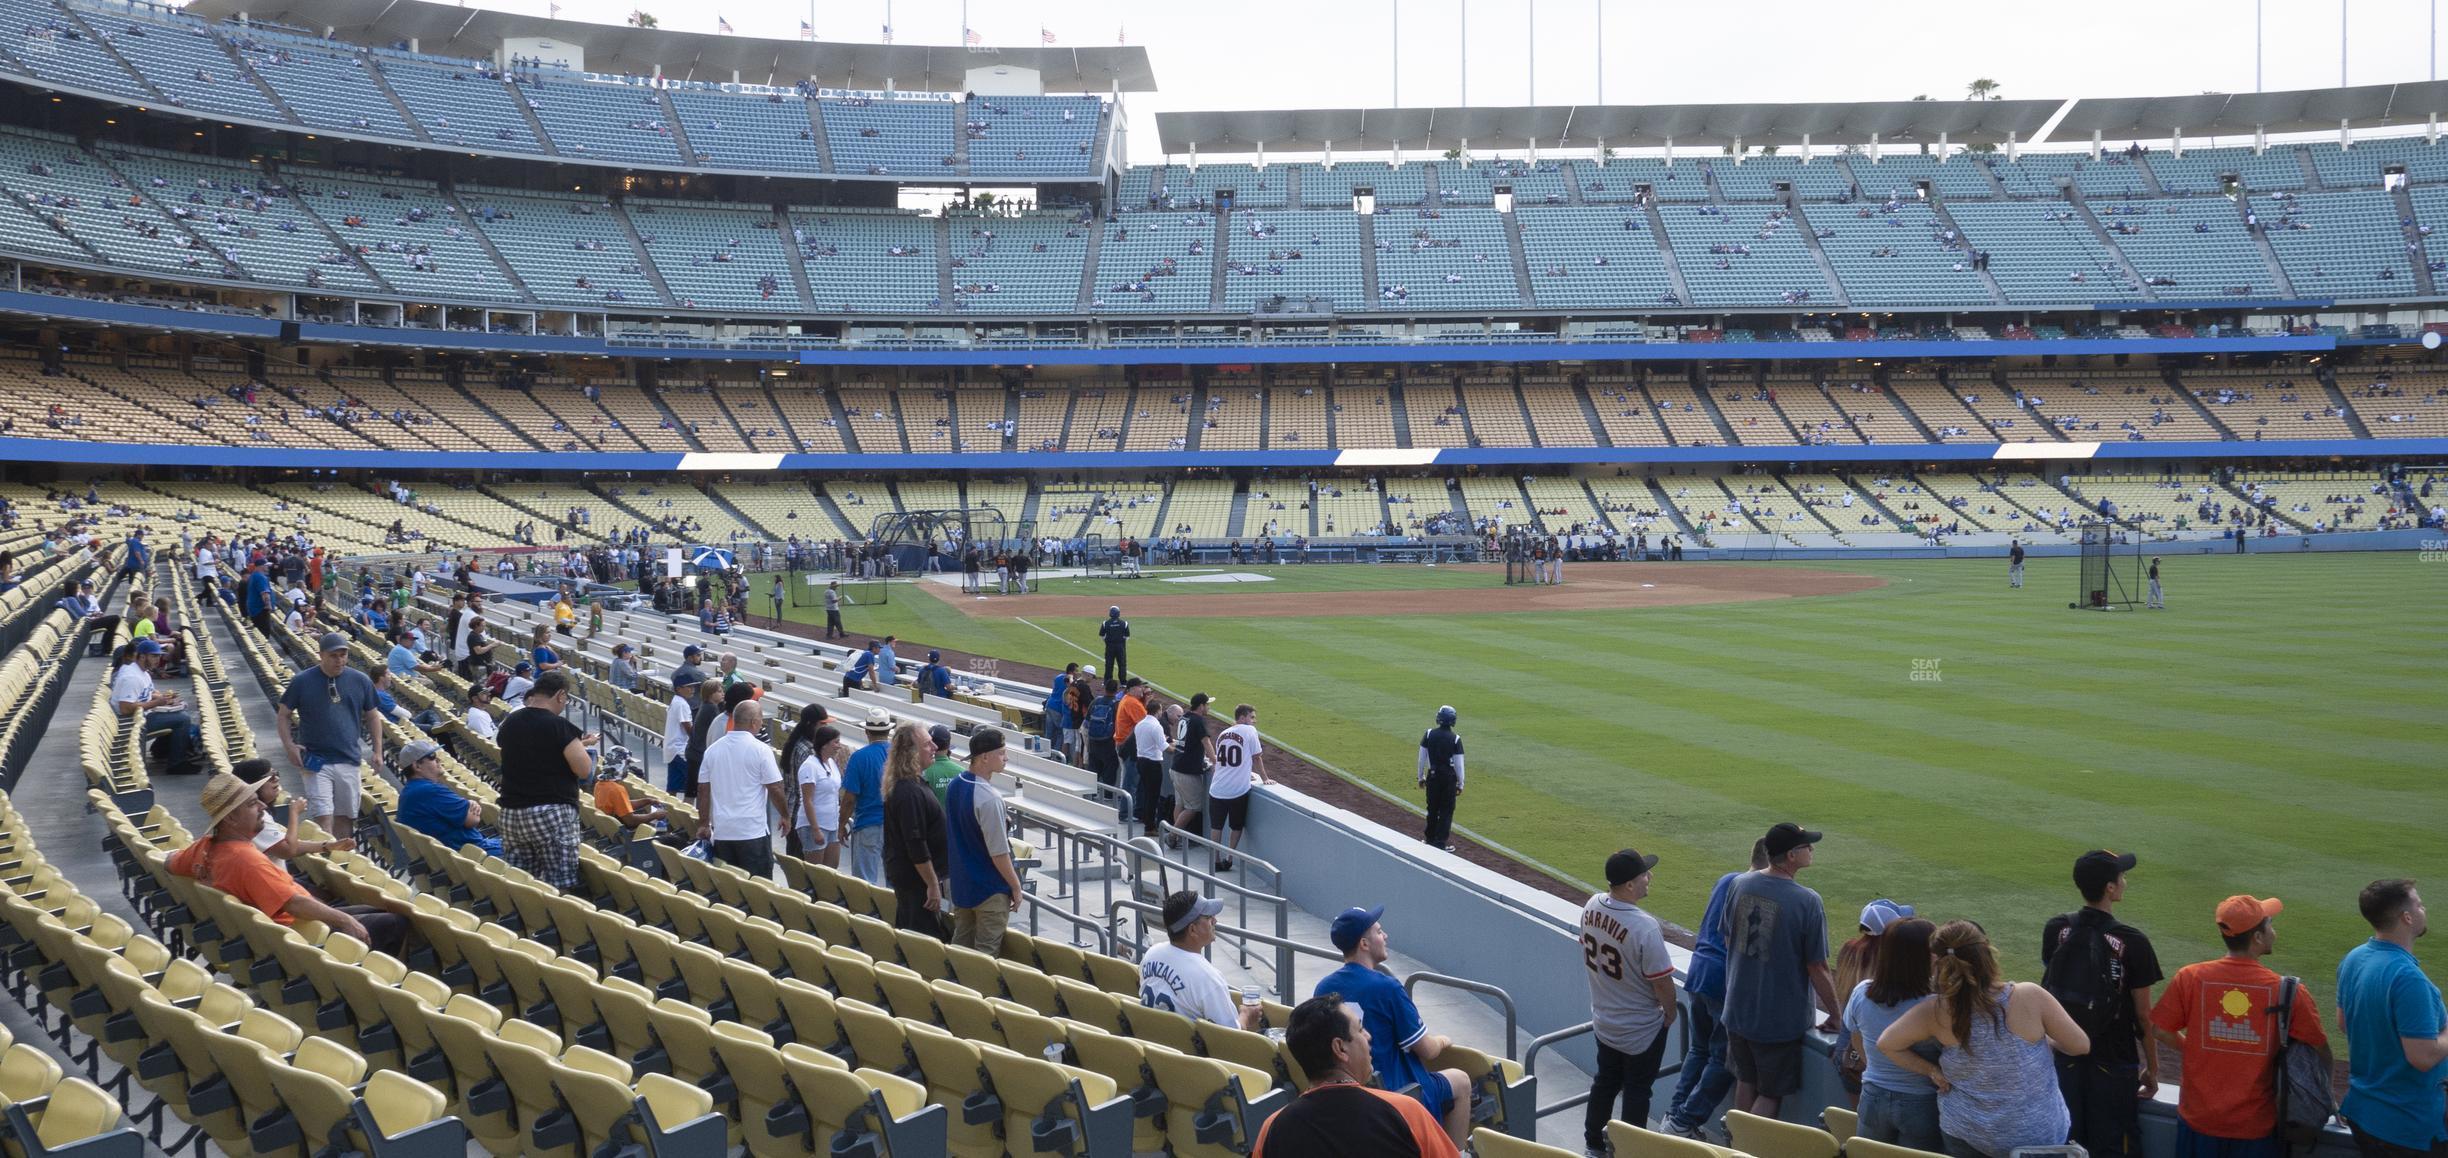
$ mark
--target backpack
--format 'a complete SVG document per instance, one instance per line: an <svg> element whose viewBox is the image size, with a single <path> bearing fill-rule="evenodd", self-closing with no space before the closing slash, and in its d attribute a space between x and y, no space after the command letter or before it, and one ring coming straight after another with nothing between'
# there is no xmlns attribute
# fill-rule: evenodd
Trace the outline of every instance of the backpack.
<svg viewBox="0 0 2448 1158"><path fill-rule="evenodd" d="M2109 1039L2120 1010L2132 1008L2125 984L2124 944L2103 926L2076 920L2078 914L2070 913L2059 918L2064 922L2057 932L2055 949L2045 969L2041 984L2095 1042Z"/></svg>
<svg viewBox="0 0 2448 1158"><path fill-rule="evenodd" d="M1111 738L1113 734L1117 701L1115 697L1099 697L1088 710L1086 726L1091 737Z"/></svg>
<svg viewBox="0 0 2448 1158"><path fill-rule="evenodd" d="M2292 1007L2301 981L2290 975L2281 979L2275 1012L2278 1043L2276 1085L2279 1138L2288 1145L2314 1145L2335 1111L2330 1070L2318 1050L2291 1037Z"/></svg>

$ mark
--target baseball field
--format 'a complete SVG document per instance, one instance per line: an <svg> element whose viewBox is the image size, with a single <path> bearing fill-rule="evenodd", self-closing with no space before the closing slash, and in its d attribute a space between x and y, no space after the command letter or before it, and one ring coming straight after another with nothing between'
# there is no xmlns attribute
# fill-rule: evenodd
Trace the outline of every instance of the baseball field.
<svg viewBox="0 0 2448 1158"><path fill-rule="evenodd" d="M1130 667L1173 693L1260 705L1262 731L1330 767L1412 802L1415 743L1439 703L1459 708L1471 775L1457 820L1473 834L1574 880L1591 880L1606 853L1628 844L1662 856L1650 908L1676 923L1696 923L1708 888L1772 822L1791 818L1828 833L1805 880L1822 892L1840 934L1866 900L1886 895L1938 918L1977 918L2011 951L2010 967L2035 977L2041 922L2078 903L2068 874L2077 853L2102 846L2139 855L2123 915L2155 936L2169 965L2217 954L2211 907L2239 891L2286 900L2276 966L2328 986L2338 955L2364 937L2354 893L2377 876L2448 880L2447 566L2407 554L2169 558L2167 612L2072 612L2073 560L2033 560L2025 590L2009 591L2003 561L1572 566L1562 588L1507 588L1488 570L1357 565L1163 572L1135 580L1048 580L1041 594L980 599L897 583L887 605L849 609L849 627L1027 663L1094 662L1096 620L1118 601L1134 626ZM1165 582L1204 573L1234 581Z"/></svg>

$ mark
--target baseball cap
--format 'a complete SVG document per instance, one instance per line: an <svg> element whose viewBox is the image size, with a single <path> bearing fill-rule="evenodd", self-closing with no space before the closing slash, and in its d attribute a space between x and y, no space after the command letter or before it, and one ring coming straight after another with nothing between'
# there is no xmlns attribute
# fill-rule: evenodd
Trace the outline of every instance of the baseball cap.
<svg viewBox="0 0 2448 1158"><path fill-rule="evenodd" d="M348 646L348 638L344 634L335 631L324 633L318 640L317 652L327 654L334 651L345 651Z"/></svg>
<svg viewBox="0 0 2448 1158"><path fill-rule="evenodd" d="M893 728L894 720L890 713L881 707L870 707L865 714L862 723L862 730L869 732L888 732Z"/></svg>
<svg viewBox="0 0 2448 1158"><path fill-rule="evenodd" d="M1095 666L1091 664L1083 664L1080 669L1084 675L1093 676L1097 674Z"/></svg>
<svg viewBox="0 0 2448 1158"><path fill-rule="evenodd" d="M1197 920L1218 915L1224 909L1224 902L1219 898L1203 897L1192 891L1182 890L1168 895L1163 906L1163 915L1168 932L1180 933Z"/></svg>
<svg viewBox="0 0 2448 1158"><path fill-rule="evenodd" d="M953 735L953 731L948 725L936 724L928 729L929 738L938 751L948 753Z"/></svg>
<svg viewBox="0 0 2448 1158"><path fill-rule="evenodd" d="M1206 705L1211 702L1211 698L1207 692L1194 693L1189 702L1189 706L1193 708Z"/></svg>
<svg viewBox="0 0 2448 1158"><path fill-rule="evenodd" d="M933 662L940 661L941 657L941 650L930 650L927 654L928 661Z"/></svg>
<svg viewBox="0 0 2448 1158"><path fill-rule="evenodd" d="M675 672L671 680L671 685L675 692L687 688L693 687L702 682L703 678L700 673L686 669L682 669Z"/></svg>
<svg viewBox="0 0 2448 1158"><path fill-rule="evenodd" d="M1124 689L1134 688L1146 685L1146 681L1140 677L1132 676L1126 678L1124 684Z"/></svg>
<svg viewBox="0 0 2448 1158"><path fill-rule="evenodd" d="M979 756L1002 750L1006 747L1006 737L999 728L989 726L980 728L971 735L969 743L969 756L973 759Z"/></svg>
<svg viewBox="0 0 2448 1158"><path fill-rule="evenodd" d="M1660 858L1654 855L1644 855L1633 849L1625 849L1612 854L1605 863L1605 875L1610 887L1622 885L1635 879L1654 868Z"/></svg>
<svg viewBox="0 0 2448 1158"><path fill-rule="evenodd" d="M531 662L523 660L514 665L513 673L517 675L527 675L532 673L534 669Z"/></svg>
<svg viewBox="0 0 2448 1158"><path fill-rule="evenodd" d="M1824 838L1823 832L1808 830L1793 822L1782 822L1772 827L1764 838L1765 850L1771 858L1782 857L1796 847L1815 844Z"/></svg>
<svg viewBox="0 0 2448 1158"><path fill-rule="evenodd" d="M1868 903L1863 910L1858 923L1860 927L1873 935L1883 935L1889 926L1896 922L1917 915L1914 907L1883 898Z"/></svg>
<svg viewBox="0 0 2448 1158"><path fill-rule="evenodd" d="M2108 850L2092 850L2080 856L2074 864L2073 879L2079 889L2103 888L2136 866L2138 858L2129 852L2121 854Z"/></svg>
<svg viewBox="0 0 2448 1158"><path fill-rule="evenodd" d="M1352 907L1345 910L1332 921L1330 928L1330 940L1342 952L1349 953L1371 929L1378 924L1384 911L1384 905L1373 908Z"/></svg>
<svg viewBox="0 0 2448 1158"><path fill-rule="evenodd" d="M2247 894L2228 897L2218 905L2215 912L2217 924L2222 936L2235 936L2252 931L2284 909L2278 898L2256 899Z"/></svg>
<svg viewBox="0 0 2448 1158"><path fill-rule="evenodd" d="M685 659L695 660L703 655L703 650L699 645L691 644L684 647L683 654Z"/></svg>
<svg viewBox="0 0 2448 1158"><path fill-rule="evenodd" d="M148 655L162 654L166 649L156 638L147 637L137 641L135 645L137 654Z"/></svg>
<svg viewBox="0 0 2448 1158"><path fill-rule="evenodd" d="M402 751L397 761L397 767L404 769L411 767L426 757L432 756L441 751L440 746L430 741L417 741L407 745Z"/></svg>

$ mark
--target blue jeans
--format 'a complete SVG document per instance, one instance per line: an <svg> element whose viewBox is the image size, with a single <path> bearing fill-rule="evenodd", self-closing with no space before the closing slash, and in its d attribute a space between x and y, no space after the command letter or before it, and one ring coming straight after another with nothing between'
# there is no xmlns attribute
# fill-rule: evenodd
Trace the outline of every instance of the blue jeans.
<svg viewBox="0 0 2448 1158"><path fill-rule="evenodd" d="M1667 1123L1689 1129L1696 1128L1709 1119L1734 1086L1734 1077L1726 1063L1727 1036L1721 1021L1722 1000L1693 994L1690 1003L1689 1046L1682 1063L1677 1086L1668 1106Z"/></svg>
<svg viewBox="0 0 2448 1158"><path fill-rule="evenodd" d="M186 764L195 759L200 742L200 733L193 717L184 711L149 710L144 713L143 729L148 732L167 729L169 733L164 742L163 761L165 766L175 768Z"/></svg>
<svg viewBox="0 0 2448 1158"><path fill-rule="evenodd" d="M888 886L884 872L883 857L884 829L880 824L852 830L849 842L849 869L853 875L872 885Z"/></svg>
<svg viewBox="0 0 2448 1158"><path fill-rule="evenodd" d="M1865 1081L1862 1087L1858 1107L1857 1137L1934 1153L1943 1152L1944 1144L1935 1092L1915 1094L1892 1091Z"/></svg>

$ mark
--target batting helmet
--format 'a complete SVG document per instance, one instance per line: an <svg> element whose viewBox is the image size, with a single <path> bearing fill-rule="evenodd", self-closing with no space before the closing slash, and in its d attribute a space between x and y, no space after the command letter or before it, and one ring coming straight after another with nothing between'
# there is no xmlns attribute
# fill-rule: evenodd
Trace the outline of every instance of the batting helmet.
<svg viewBox="0 0 2448 1158"><path fill-rule="evenodd" d="M1457 723L1458 715L1456 709L1451 706L1441 706L1436 713L1436 721L1439 726L1449 727Z"/></svg>

